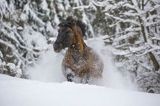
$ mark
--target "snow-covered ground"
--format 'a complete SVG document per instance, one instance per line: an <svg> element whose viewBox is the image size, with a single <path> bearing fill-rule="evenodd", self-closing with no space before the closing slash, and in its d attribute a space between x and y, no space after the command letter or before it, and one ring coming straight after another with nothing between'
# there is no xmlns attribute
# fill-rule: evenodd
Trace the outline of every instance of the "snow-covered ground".
<svg viewBox="0 0 160 106"><path fill-rule="evenodd" d="M66 82L60 83L48 83L37 81L27 80L16 78L15 78L0 74L0 106L160 106L160 95L158 94L153 94L137 92L133 91L121 90L117 90L109 88L94 86L96 85L78 84Z"/></svg>

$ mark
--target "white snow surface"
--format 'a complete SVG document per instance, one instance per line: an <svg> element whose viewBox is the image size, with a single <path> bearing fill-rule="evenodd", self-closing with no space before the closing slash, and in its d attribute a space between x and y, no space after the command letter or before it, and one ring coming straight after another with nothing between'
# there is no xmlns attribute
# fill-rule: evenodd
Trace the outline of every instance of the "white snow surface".
<svg viewBox="0 0 160 106"><path fill-rule="evenodd" d="M160 95L158 94L153 94L137 92L133 91L121 90L117 90L109 88L101 87L93 85L83 84L69 83L71 82L55 83L51 82L46 83L38 81L27 80L23 79L15 78L0 74L0 106L160 106L160 99L159 101Z"/></svg>

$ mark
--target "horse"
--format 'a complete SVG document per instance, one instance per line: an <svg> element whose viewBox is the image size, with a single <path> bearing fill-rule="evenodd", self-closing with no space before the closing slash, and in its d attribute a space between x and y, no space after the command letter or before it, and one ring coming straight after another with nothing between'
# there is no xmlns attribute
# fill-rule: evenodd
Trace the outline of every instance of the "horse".
<svg viewBox="0 0 160 106"><path fill-rule="evenodd" d="M88 83L92 78L97 79L102 78L103 66L104 68L103 62L99 55L91 48L87 46L83 39L83 36L85 36L86 30L86 26L82 21L74 19L73 17L69 17L65 19L67 20L62 21L59 25L58 35L56 40L53 45L54 51L58 53L63 49L68 48L66 51L66 53L62 62L62 71L67 81L73 82L84 83Z"/></svg>

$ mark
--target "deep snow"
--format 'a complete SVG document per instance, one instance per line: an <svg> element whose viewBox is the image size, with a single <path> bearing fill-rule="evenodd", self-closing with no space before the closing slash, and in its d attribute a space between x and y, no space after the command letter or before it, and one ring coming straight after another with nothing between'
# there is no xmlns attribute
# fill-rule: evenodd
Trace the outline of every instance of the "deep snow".
<svg viewBox="0 0 160 106"><path fill-rule="evenodd" d="M68 82L58 83L46 83L37 81L27 80L16 78L15 78L0 74L0 106L160 106L160 99L159 101L160 96L159 94L155 94L143 93L133 91L121 90L117 90L109 88L94 86L96 85L78 84Z"/></svg>

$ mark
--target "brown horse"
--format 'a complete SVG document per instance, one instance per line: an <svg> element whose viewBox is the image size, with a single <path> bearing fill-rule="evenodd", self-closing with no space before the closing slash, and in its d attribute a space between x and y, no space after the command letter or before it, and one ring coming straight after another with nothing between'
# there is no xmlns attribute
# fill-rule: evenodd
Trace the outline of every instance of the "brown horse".
<svg viewBox="0 0 160 106"><path fill-rule="evenodd" d="M103 67L103 63L99 56L89 47L87 46L83 40L83 36L85 35L85 24L78 20L73 19L72 17L68 17L67 19L59 24L59 29L57 38L54 44L54 51L56 52L60 52L62 49L67 48L68 48L66 52L65 56L62 63L62 67L64 75L67 79L69 81L71 81L83 83L88 83L88 81L92 78L98 78L102 77Z"/></svg>

